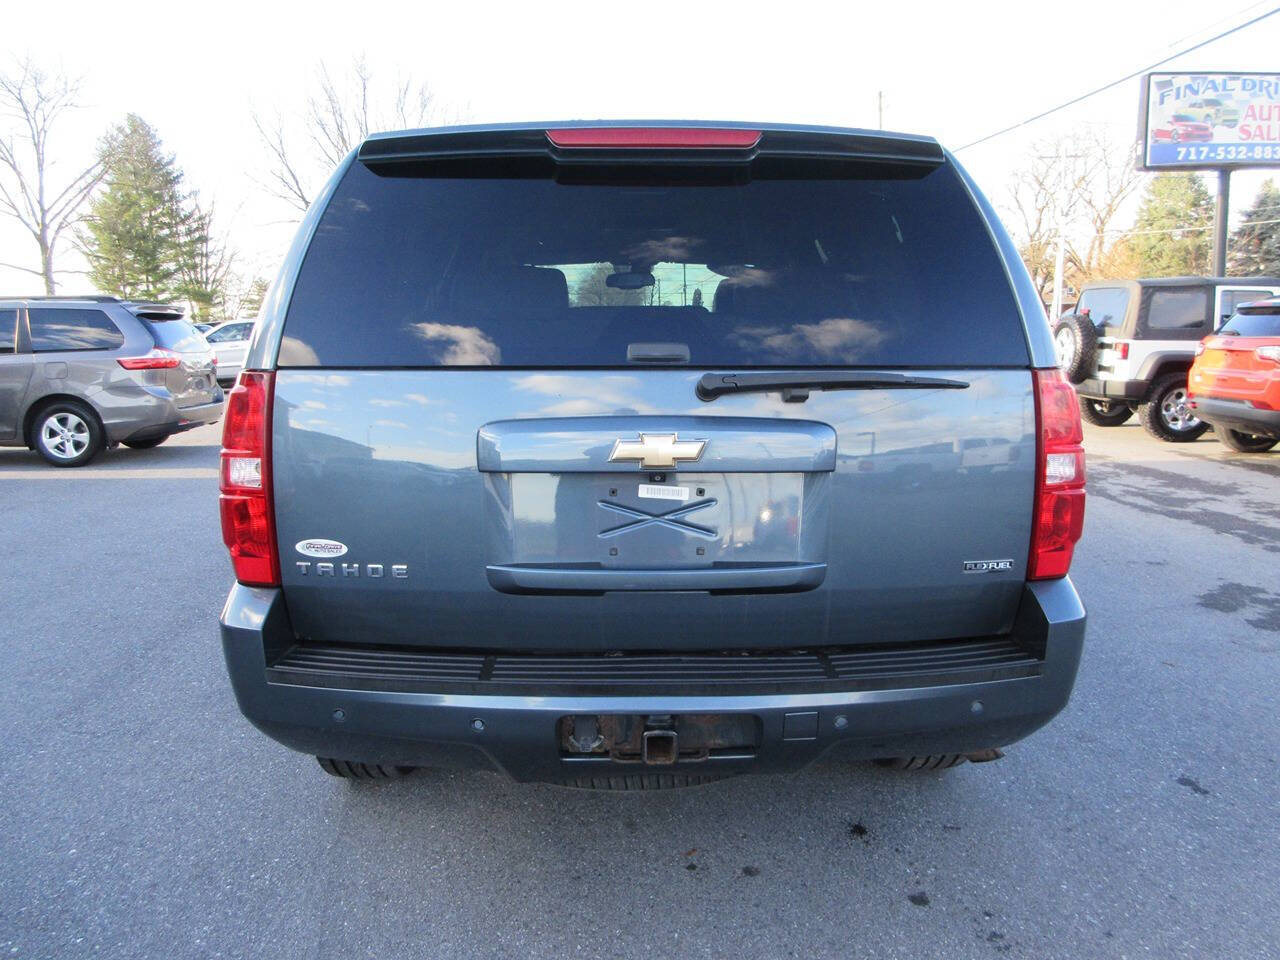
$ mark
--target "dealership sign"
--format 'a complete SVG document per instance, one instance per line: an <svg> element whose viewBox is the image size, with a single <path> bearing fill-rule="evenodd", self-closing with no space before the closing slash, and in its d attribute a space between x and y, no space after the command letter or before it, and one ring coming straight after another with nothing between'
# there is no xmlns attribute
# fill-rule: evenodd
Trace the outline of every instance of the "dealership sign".
<svg viewBox="0 0 1280 960"><path fill-rule="evenodd" d="M1146 169L1177 168L1226 168L1280 165L1280 73L1153 73L1143 77L1140 113L1140 133L1143 148L1140 166Z"/></svg>

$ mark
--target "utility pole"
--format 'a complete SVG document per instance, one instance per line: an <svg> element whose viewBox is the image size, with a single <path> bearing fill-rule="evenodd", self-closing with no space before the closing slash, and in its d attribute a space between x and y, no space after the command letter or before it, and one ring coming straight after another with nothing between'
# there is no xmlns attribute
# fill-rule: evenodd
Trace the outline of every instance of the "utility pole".
<svg viewBox="0 0 1280 960"><path fill-rule="evenodd" d="M1059 189L1055 191L1054 204L1054 214L1057 239L1053 291L1049 318L1051 324L1062 314L1065 258L1065 222L1062 194L1066 187L1065 154L1060 144L1058 155L1059 177Z"/></svg>
<svg viewBox="0 0 1280 960"><path fill-rule="evenodd" d="M884 109L884 97L882 90L878 92L878 129L884 129L883 115Z"/></svg>
<svg viewBox="0 0 1280 960"><path fill-rule="evenodd" d="M1215 206L1214 241L1213 245L1214 275L1221 277L1226 276L1230 185L1230 169L1220 168L1218 172L1218 182Z"/></svg>

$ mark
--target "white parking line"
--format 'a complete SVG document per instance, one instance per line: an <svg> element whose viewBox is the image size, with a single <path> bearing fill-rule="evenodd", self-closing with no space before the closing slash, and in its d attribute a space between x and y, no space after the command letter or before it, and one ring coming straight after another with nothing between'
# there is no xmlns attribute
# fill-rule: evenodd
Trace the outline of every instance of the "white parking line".
<svg viewBox="0 0 1280 960"><path fill-rule="evenodd" d="M52 480L83 479L195 479L218 478L217 468L163 468L141 469L110 469L76 468L72 469L44 468L25 469L20 468L11 470L0 469L0 481L21 479Z"/></svg>

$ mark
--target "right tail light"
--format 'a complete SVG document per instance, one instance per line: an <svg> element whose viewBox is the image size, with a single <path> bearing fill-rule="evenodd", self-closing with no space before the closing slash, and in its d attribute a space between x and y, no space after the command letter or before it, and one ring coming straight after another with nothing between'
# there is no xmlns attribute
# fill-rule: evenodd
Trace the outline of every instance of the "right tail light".
<svg viewBox="0 0 1280 960"><path fill-rule="evenodd" d="M1076 392L1059 368L1033 370L1037 425L1036 484L1032 535L1027 577L1035 581L1064 577L1069 571L1075 545L1082 535L1085 506L1085 468L1082 425Z"/></svg>

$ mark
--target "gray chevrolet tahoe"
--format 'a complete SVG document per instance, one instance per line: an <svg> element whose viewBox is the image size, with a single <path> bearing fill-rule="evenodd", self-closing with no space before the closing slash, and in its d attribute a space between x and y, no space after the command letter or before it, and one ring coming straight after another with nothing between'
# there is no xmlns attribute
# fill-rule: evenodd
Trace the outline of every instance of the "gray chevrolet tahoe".
<svg viewBox="0 0 1280 960"><path fill-rule="evenodd" d="M84 466L104 449L121 444L138 449L153 448L175 433L218 421L222 413L223 393L216 381L214 352L186 318L181 308L164 304L129 302L108 296L0 298L0 446L28 446L56 467Z"/></svg>
<svg viewBox="0 0 1280 960"><path fill-rule="evenodd" d="M223 424L221 522L237 578L220 617L225 658L241 711L262 731L341 777L378 780L418 767L484 767L521 779L608 788L675 787L748 771L795 771L820 758L876 759L901 768L938 768L988 758L1047 723L1068 701L1081 653L1086 613L1067 574L1085 511L1080 417L1033 286L994 211L953 157L930 138L822 127L579 123L446 128L373 135L347 158L311 207L267 300Z"/></svg>

